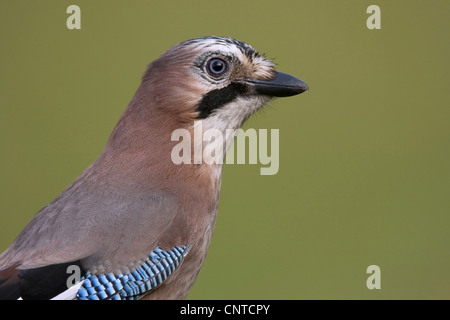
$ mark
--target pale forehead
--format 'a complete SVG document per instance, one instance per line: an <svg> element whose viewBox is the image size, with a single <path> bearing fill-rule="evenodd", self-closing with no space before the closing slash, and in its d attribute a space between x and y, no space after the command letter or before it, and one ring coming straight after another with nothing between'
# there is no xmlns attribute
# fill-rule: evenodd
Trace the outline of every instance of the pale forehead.
<svg viewBox="0 0 450 320"><path fill-rule="evenodd" d="M257 58L262 58L258 52L252 47L248 44L244 42L237 40L229 38L219 37L211 36L213 37L205 37L197 38L185 41L180 45L192 46L198 49L212 51L218 51L228 53L233 55L237 57L241 60L245 57L250 60Z"/></svg>
<svg viewBox="0 0 450 320"><path fill-rule="evenodd" d="M202 51L219 52L227 53L237 57L241 60L243 59L245 55L236 46L223 44L211 43L209 44L204 44L197 46L203 49Z"/></svg>

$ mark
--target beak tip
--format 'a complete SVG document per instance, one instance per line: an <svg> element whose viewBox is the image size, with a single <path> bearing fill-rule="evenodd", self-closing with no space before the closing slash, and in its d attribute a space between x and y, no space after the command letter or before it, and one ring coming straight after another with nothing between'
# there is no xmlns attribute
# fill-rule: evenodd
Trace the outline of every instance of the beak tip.
<svg viewBox="0 0 450 320"><path fill-rule="evenodd" d="M309 91L309 86L304 82L300 80L302 82L299 85L298 90L298 94L305 92L305 91Z"/></svg>

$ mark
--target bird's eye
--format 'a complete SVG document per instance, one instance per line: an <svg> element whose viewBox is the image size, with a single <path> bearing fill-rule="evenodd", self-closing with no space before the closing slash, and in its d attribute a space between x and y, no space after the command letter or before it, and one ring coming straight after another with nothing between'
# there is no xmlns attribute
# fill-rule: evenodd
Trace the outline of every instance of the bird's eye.
<svg viewBox="0 0 450 320"><path fill-rule="evenodd" d="M228 67L226 62L223 60L218 58L214 58L210 60L209 60L207 64L207 69L210 75L214 76L216 77L221 75L226 72Z"/></svg>

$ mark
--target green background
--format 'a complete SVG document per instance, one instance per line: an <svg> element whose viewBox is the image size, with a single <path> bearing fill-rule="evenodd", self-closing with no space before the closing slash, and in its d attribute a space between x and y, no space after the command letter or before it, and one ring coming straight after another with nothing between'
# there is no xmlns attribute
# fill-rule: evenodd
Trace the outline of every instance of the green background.
<svg viewBox="0 0 450 320"><path fill-rule="evenodd" d="M216 229L206 261L188 298L193 299L448 299L450 295L450 252L449 248L450 204L450 41L450 1L440 1L206 1L2 1L0 12L0 178L0 251L6 249L34 214L67 187L100 153L118 119L136 90L147 64L172 45L190 38L206 35L228 36L247 42L276 61L277 69L297 76L309 84L311 90L299 96L276 100L246 123L245 128L280 129L280 170L276 176L259 175L260 165L225 165ZM81 30L68 30L66 9L71 3L81 7ZM368 30L366 9L372 3L381 7L381 30ZM368 290L366 268L373 264L381 267L381 290Z"/></svg>

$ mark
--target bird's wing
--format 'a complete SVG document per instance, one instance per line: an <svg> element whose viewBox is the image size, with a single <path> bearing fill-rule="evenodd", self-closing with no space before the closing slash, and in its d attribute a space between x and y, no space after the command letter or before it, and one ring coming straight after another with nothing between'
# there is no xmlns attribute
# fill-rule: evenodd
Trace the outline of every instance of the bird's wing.
<svg viewBox="0 0 450 320"><path fill-rule="evenodd" d="M183 260L189 251L189 246L177 246L170 250L165 251L158 247L153 250L145 261L136 269L127 273L113 274L115 273L97 274L84 273L83 277L74 284L70 286L66 280L66 285L54 281L57 273L49 273L46 277L42 275L42 268L32 269L15 273L16 278L16 282L11 285L4 286L4 298L15 299L43 298L57 300L136 300L160 286L181 264ZM81 274L82 266L70 265L70 267L77 267ZM50 266L53 272L55 266ZM2 287L0 283L0 294ZM24 292L25 296L21 293Z"/></svg>
<svg viewBox="0 0 450 320"><path fill-rule="evenodd" d="M145 267L144 261L152 261L158 253L165 254L156 247L161 246L169 253L173 251L175 246L187 245L175 236L172 244L160 242L166 231L174 228L183 229L182 225L177 225L178 206L169 196L163 195L135 193L131 194L108 192L99 188L80 188L78 180L49 205L40 211L25 228L15 241L0 257L0 299L5 292L7 283L9 290L17 293L19 286L22 297L50 299L67 289L68 266L79 266L82 275L91 271L91 276L85 279L86 287L94 275L113 273L118 274L122 272L124 284L133 287L134 277L130 271L138 270ZM150 273L143 286L149 290L160 283L174 271L175 260L173 266L169 263L167 268L160 269L161 281L151 280ZM122 296L130 294L124 285Z"/></svg>

